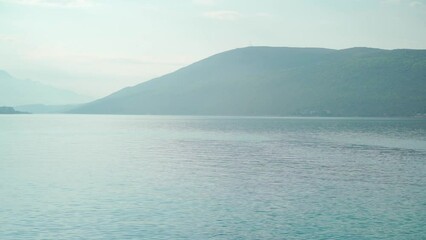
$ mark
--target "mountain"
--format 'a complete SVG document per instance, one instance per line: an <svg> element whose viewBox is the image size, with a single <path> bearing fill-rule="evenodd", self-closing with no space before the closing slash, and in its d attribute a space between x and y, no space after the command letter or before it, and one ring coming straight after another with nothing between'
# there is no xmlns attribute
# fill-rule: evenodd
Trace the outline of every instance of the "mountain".
<svg viewBox="0 0 426 240"><path fill-rule="evenodd" d="M0 107L0 114L29 114L26 112L16 111L13 107L9 107L4 106Z"/></svg>
<svg viewBox="0 0 426 240"><path fill-rule="evenodd" d="M292 115L347 116L409 116L426 113L426 50L387 50L367 48L353 48L341 50L310 48L261 47L249 47L224 52L192 64L177 71L141 84L123 89L106 97L84 105L71 111L73 113L116 114L210 115L288 116Z"/></svg>
<svg viewBox="0 0 426 240"><path fill-rule="evenodd" d="M34 104L30 105L22 105L13 107L16 109L16 110L26 112L40 114L46 114L61 113L65 113L81 105L82 104L78 104L58 105L51 105L37 104Z"/></svg>
<svg viewBox="0 0 426 240"><path fill-rule="evenodd" d="M81 103L90 101L91 99L87 97L79 95L70 91L58 89L53 87L29 80L18 79L8 74L7 72L0 70L0 105L15 106L33 104L52 104L56 105Z"/></svg>

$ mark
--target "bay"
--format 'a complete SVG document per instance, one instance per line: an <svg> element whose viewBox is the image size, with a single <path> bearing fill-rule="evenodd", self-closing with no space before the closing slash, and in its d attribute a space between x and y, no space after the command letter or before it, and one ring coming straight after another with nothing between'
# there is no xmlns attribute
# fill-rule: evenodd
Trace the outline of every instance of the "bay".
<svg viewBox="0 0 426 240"><path fill-rule="evenodd" d="M234 117L145 116L80 115L0 115L0 239L417 239L426 237L426 119L402 118L302 118Z"/></svg>

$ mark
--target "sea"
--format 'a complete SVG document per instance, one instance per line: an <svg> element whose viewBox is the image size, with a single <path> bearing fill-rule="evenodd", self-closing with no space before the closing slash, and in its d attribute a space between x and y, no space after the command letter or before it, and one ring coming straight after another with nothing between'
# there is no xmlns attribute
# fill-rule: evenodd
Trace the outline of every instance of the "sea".
<svg viewBox="0 0 426 240"><path fill-rule="evenodd" d="M414 118L337 118L165 116L81 115L4 115L0 116L0 240L38 239L288 239L426 239L426 119Z"/></svg>

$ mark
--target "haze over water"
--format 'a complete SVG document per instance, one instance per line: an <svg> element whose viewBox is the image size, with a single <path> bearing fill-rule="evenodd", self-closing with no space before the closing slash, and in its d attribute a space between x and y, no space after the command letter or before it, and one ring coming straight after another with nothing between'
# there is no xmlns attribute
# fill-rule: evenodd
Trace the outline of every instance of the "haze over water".
<svg viewBox="0 0 426 240"><path fill-rule="evenodd" d="M140 116L78 115L17 115L0 117L0 239L257 239L421 239L426 236L426 119L320 118L269 118Z"/></svg>

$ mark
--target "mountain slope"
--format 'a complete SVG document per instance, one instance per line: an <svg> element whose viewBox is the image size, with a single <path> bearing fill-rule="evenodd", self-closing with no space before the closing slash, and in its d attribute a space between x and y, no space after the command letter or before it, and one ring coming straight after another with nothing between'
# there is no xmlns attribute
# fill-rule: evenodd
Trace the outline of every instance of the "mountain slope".
<svg viewBox="0 0 426 240"><path fill-rule="evenodd" d="M426 50L386 50L366 48L356 48L341 50L306 48L251 47L233 50L215 55L159 78L131 87L123 89L111 95L73 110L74 113L131 114L169 114L206 115L269 115L276 116L299 115L366 116L407 116L426 113Z"/></svg>
<svg viewBox="0 0 426 240"><path fill-rule="evenodd" d="M27 105L15 106L14 109L18 111L33 113L38 114L50 114L61 113L65 113L79 106L79 104L58 105L51 105L36 104L32 105Z"/></svg>
<svg viewBox="0 0 426 240"><path fill-rule="evenodd" d="M18 79L8 74L7 72L0 70L0 105L11 106L25 105L32 104L62 104L81 103L85 102L90 101L90 98L83 96L77 94L70 91L58 89L53 87L42 84L34 81Z"/></svg>

